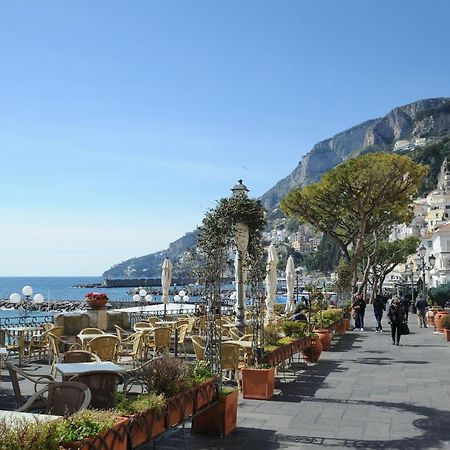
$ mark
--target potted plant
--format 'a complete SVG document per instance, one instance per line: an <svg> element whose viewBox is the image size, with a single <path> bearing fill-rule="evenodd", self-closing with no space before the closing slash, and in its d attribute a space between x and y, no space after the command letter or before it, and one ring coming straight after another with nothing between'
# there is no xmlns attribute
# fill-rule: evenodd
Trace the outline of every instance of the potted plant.
<svg viewBox="0 0 450 450"><path fill-rule="evenodd" d="M127 426L129 419L122 416L116 412L112 411L88 410L83 410L69 417L53 422L51 427L54 427L53 433L56 439L61 443L61 447L68 450L89 450L93 449L112 450L127 450L128 444L128 439Z"/></svg>
<svg viewBox="0 0 450 450"><path fill-rule="evenodd" d="M98 293L92 292L85 295L86 301L89 305L91 309L99 309L105 307L109 299L105 293Z"/></svg>
<svg viewBox="0 0 450 450"><path fill-rule="evenodd" d="M228 435L236 430L238 398L238 390L233 388L224 387L219 391L217 398L217 403L197 415L193 417L192 426L192 431L199 434L218 435L223 437Z"/></svg>
<svg viewBox="0 0 450 450"><path fill-rule="evenodd" d="M130 400L122 393L117 393L117 405L116 409L122 416L129 416L130 422L128 427L132 448L137 447L145 443L152 438L157 436L165 431L165 423L166 401L165 397L161 394L157 394L151 393L140 395L134 400Z"/></svg>
<svg viewBox="0 0 450 450"><path fill-rule="evenodd" d="M449 314L448 312L443 310L444 311L438 311L435 313L434 320L434 325L436 329L437 332L443 333L444 328L443 327L442 321L444 317L448 316Z"/></svg>
<svg viewBox="0 0 450 450"><path fill-rule="evenodd" d="M320 357L320 355L322 351L322 345L318 335L315 333L311 333L310 336L311 341L309 346L302 351L303 358L308 362L313 362L313 363L317 362Z"/></svg>
<svg viewBox="0 0 450 450"><path fill-rule="evenodd" d="M443 328L444 337L446 341L450 341L450 315L445 315L441 320L441 324Z"/></svg>
<svg viewBox="0 0 450 450"><path fill-rule="evenodd" d="M275 367L271 367L267 365L256 367L247 367L241 369L242 377L242 382L243 398L248 399L253 399L268 400L272 398L274 394L275 378Z"/></svg>

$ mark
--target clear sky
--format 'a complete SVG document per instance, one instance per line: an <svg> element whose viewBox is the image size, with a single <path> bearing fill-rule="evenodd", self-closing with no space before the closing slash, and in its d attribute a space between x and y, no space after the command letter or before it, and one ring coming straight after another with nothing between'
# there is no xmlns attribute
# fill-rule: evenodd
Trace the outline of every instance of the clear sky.
<svg viewBox="0 0 450 450"><path fill-rule="evenodd" d="M291 171L315 143L360 122L386 114L391 108L423 98L450 95L450 2L446 0L309 0L247 0L71 1L0 1L0 137L1 169L0 275L98 275L117 262L166 248L170 242L199 225L205 212L242 177L254 196L260 196Z"/></svg>

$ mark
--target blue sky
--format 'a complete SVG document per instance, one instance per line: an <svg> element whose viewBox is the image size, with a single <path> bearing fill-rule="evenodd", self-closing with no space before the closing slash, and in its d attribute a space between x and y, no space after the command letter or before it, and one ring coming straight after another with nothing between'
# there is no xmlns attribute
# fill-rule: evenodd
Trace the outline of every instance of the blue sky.
<svg viewBox="0 0 450 450"><path fill-rule="evenodd" d="M259 196L292 171L302 156L317 142L368 119L383 115L394 107L423 98L450 95L449 27L450 3L445 0L342 1L185 1L30 1L0 2L0 110L1 194L0 275L98 275L115 263L165 248L170 242L199 225L205 212L242 177L254 196Z"/></svg>

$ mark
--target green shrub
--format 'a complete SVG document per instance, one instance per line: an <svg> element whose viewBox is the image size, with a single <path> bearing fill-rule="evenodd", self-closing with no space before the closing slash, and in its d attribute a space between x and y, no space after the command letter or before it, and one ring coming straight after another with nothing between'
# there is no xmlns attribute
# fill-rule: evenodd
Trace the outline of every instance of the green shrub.
<svg viewBox="0 0 450 450"><path fill-rule="evenodd" d="M60 443L67 443L81 440L87 437L91 437L112 427L120 418L120 413L113 411L101 410L83 410L67 418L53 422L50 424L54 429L53 435Z"/></svg>
<svg viewBox="0 0 450 450"><path fill-rule="evenodd" d="M279 347L278 342L281 337L282 337L281 334L277 328L273 325L269 325L265 327L264 332L265 346L272 346Z"/></svg>
<svg viewBox="0 0 450 450"><path fill-rule="evenodd" d="M53 432L52 425L50 422L42 422L38 420L31 422L21 419L16 419L10 420L4 418L0 420L0 450L21 450L25 449L30 450L58 450L60 442Z"/></svg>
<svg viewBox="0 0 450 450"><path fill-rule="evenodd" d="M189 375L189 381L193 386L201 383L214 376L214 375L209 368L207 361L197 361L192 367L191 371Z"/></svg>
<svg viewBox="0 0 450 450"><path fill-rule="evenodd" d="M285 321L281 323L281 328L285 335L289 337L296 337L298 338L304 336L305 331L307 327L307 323L299 321Z"/></svg>
<svg viewBox="0 0 450 450"><path fill-rule="evenodd" d="M450 315L447 315L443 317L441 322L443 327L444 328L450 330Z"/></svg>

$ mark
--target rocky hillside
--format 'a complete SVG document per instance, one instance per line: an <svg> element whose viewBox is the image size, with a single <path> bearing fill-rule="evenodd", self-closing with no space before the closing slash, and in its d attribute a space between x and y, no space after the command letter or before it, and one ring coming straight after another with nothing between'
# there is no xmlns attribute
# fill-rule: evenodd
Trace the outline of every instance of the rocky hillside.
<svg viewBox="0 0 450 450"><path fill-rule="evenodd" d="M354 157L368 151L393 151L396 142L404 140L411 141L413 145L416 139L424 139L431 140L450 133L450 98L438 98L417 101L411 104L396 108L382 118L368 121L340 133L315 145L310 152L305 155L293 172L264 194L261 199L264 205L269 211L276 207L279 202L293 187L302 186L318 181L321 175L349 157Z"/></svg>
<svg viewBox="0 0 450 450"><path fill-rule="evenodd" d="M367 121L316 144L301 160L293 172L279 182L261 197L262 203L269 212L269 220L279 216L271 213L277 209L279 202L293 187L302 186L318 181L323 174L348 158L372 151L416 151L418 146L429 145L438 139L450 135L450 98L435 98L422 100L396 108L382 118ZM114 266L103 274L104 277L119 278L160 277L162 260L167 256L174 262L174 275L183 277L190 273L192 262L191 254L196 242L196 232L191 232L171 244L168 249L142 257L129 259Z"/></svg>

